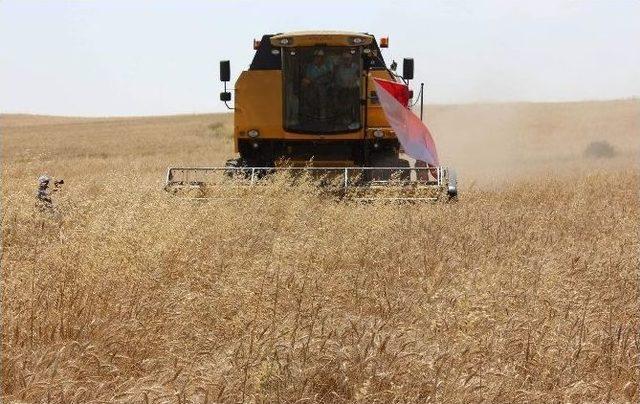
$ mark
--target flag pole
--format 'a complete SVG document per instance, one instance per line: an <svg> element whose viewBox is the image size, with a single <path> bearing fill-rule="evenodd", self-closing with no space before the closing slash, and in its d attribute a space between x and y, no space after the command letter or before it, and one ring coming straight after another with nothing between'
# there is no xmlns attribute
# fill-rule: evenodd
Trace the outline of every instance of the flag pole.
<svg viewBox="0 0 640 404"><path fill-rule="evenodd" d="M420 86L420 118L422 122L423 120L423 95L424 83L422 82Z"/></svg>

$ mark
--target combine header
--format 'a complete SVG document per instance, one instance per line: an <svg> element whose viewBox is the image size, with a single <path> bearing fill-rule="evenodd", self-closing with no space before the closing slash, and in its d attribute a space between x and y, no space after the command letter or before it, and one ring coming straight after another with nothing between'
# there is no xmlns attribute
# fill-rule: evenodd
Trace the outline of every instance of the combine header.
<svg viewBox="0 0 640 404"><path fill-rule="evenodd" d="M395 73L396 62L388 68L379 49L388 46L388 38L381 38L379 45L372 35L364 33L319 31L266 35L254 42L255 55L249 69L242 72L236 82L234 108L230 107L231 93L227 91L227 83L230 79L230 61L220 61L220 78L226 90L219 95L227 107L234 110L234 145L238 157L227 161L224 167L169 167L166 177L166 189L171 191L196 190L202 195L212 197L228 195L219 191L232 185L237 189L255 189L281 173L294 179L305 176L330 191L356 199L429 200L453 198L457 196L455 173L450 169L438 165L435 152L415 153L415 130L407 136L407 128L411 129L410 121L417 118L408 109L413 94L407 86L413 77L413 59L404 59L402 76ZM413 164L403 156L405 152L420 159ZM390 92L397 100L389 102Z"/></svg>

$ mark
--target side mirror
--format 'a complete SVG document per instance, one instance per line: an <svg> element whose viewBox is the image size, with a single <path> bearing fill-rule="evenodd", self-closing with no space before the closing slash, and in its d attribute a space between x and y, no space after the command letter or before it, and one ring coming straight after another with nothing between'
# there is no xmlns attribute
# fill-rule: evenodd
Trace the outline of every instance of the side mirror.
<svg viewBox="0 0 640 404"><path fill-rule="evenodd" d="M227 102L231 100L231 93L225 91L220 93L220 100L224 102Z"/></svg>
<svg viewBox="0 0 640 404"><path fill-rule="evenodd" d="M220 61L220 81L225 82L231 81L230 80L230 62L227 60L223 60L225 61Z"/></svg>
<svg viewBox="0 0 640 404"><path fill-rule="evenodd" d="M402 77L406 80L410 80L414 78L414 62L413 58L404 58L403 61L403 72Z"/></svg>

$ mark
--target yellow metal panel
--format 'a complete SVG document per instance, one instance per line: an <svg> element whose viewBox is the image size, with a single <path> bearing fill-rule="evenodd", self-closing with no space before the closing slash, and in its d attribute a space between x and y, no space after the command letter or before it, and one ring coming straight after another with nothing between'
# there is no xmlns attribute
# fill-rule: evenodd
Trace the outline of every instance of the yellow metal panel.
<svg viewBox="0 0 640 404"><path fill-rule="evenodd" d="M381 105L376 103L372 103L371 99L368 97L368 127L389 127L389 123L385 116L383 111ZM368 85L369 93L376 90L375 84L373 78L379 78L387 80L393 80L393 79L387 70L371 70L369 76L369 80Z"/></svg>
<svg viewBox="0 0 640 404"><path fill-rule="evenodd" d="M253 70L242 72L235 85L235 112L234 116L235 136L245 136L247 131L253 129L259 130L261 137L282 138L282 79L280 70Z"/></svg>
<svg viewBox="0 0 640 404"><path fill-rule="evenodd" d="M274 36L270 39L272 45L276 47L285 46L310 46L321 45L334 46L365 46L371 44L373 40L373 36L361 33L340 31L303 31L301 32L295 32L279 34ZM351 42L351 38L359 38L361 42L356 44ZM283 44L280 40L287 39L289 43Z"/></svg>

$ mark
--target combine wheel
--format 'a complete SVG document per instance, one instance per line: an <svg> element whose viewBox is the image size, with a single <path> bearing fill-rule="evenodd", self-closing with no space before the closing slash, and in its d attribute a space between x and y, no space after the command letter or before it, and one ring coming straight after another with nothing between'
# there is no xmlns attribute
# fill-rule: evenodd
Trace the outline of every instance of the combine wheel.
<svg viewBox="0 0 640 404"><path fill-rule="evenodd" d="M457 190L457 177L456 173L453 169L449 169L448 171L447 192L447 196L451 199L457 200L458 191Z"/></svg>
<svg viewBox="0 0 640 404"><path fill-rule="evenodd" d="M445 173L444 183L440 193L438 197L438 201L444 203L456 202L458 200L457 181L457 177L455 171L449 167Z"/></svg>

